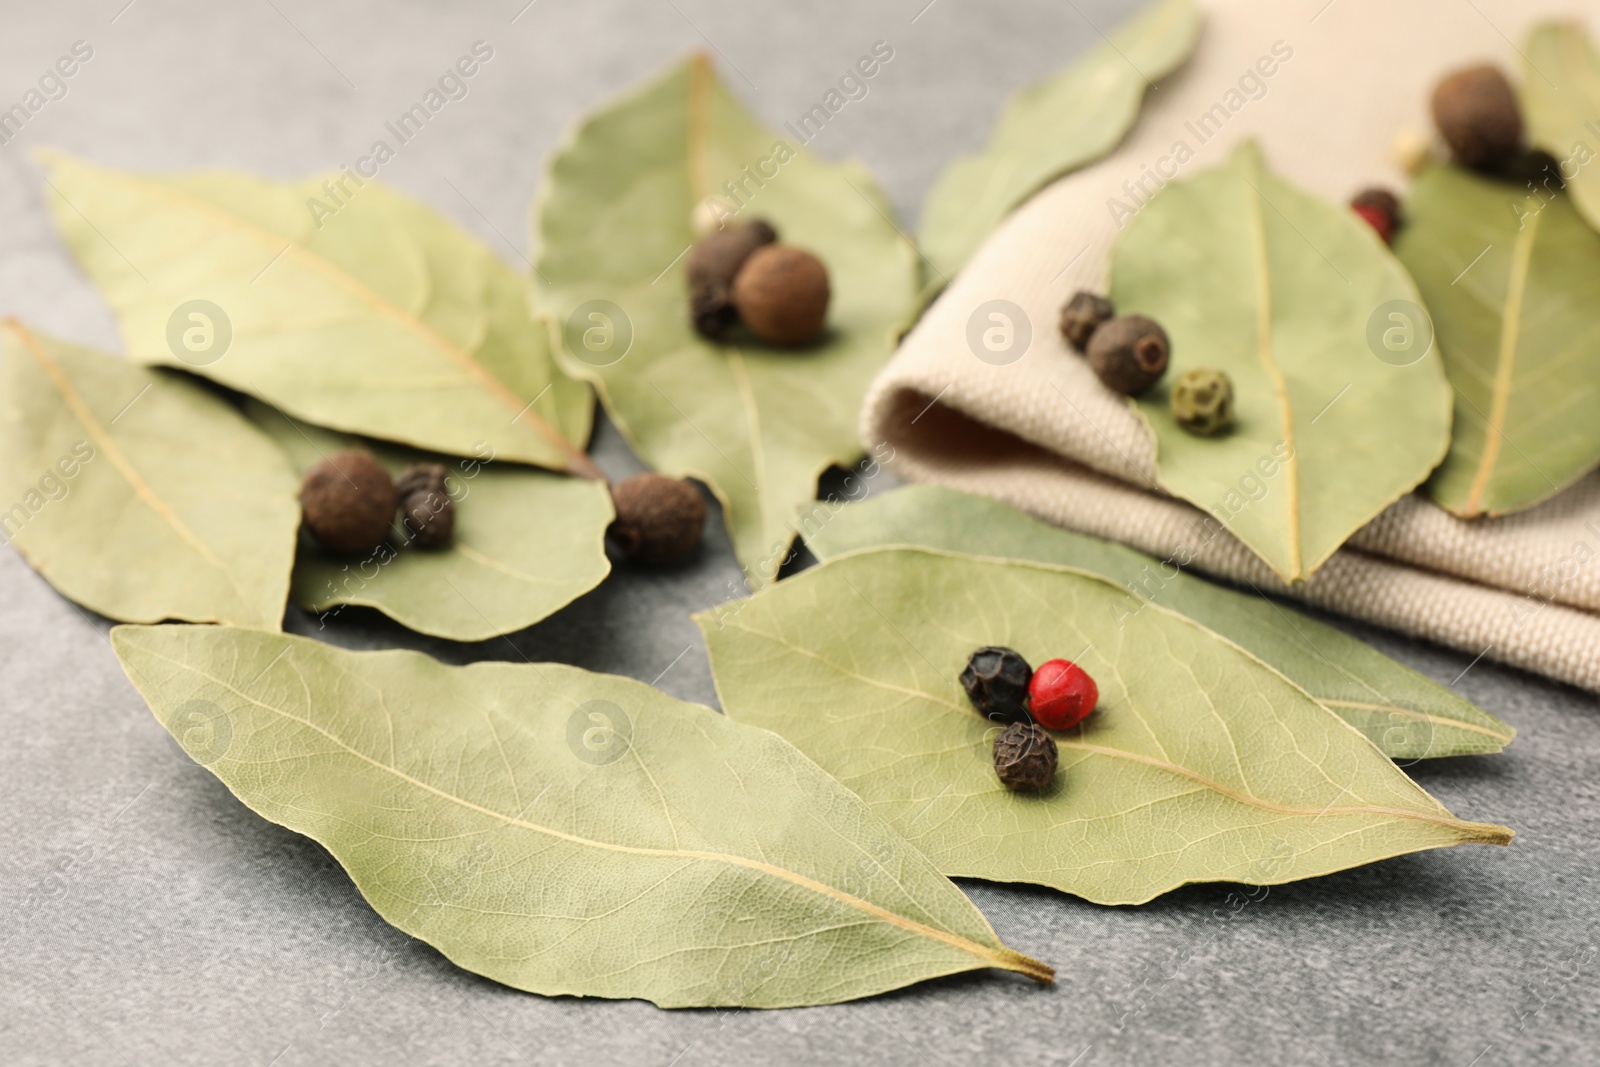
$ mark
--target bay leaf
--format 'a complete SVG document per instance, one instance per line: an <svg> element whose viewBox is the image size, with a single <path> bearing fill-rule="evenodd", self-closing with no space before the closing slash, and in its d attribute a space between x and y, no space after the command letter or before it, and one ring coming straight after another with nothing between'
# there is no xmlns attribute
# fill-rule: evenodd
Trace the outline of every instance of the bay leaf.
<svg viewBox="0 0 1600 1067"><path fill-rule="evenodd" d="M1477 706L1334 627L1267 598L1218 585L1124 546L1050 526L998 501L937 486L910 486L842 508L806 542L809 549L824 562L854 550L892 545L918 545L959 553L1062 565L1112 579L1130 594L1103 623L1116 626L1149 601L1181 614L1234 642L1286 676L1328 709L1343 718L1392 758L1406 760L1498 752L1513 739L1515 730Z"/></svg>
<svg viewBox="0 0 1600 1067"><path fill-rule="evenodd" d="M1049 981L1051 969L1005 947L967 897L862 803L782 739L627 679L556 664L479 663L455 668L410 651L351 652L302 638L229 627L117 627L111 640L131 680L175 738L252 810L327 847L384 920L436 947L457 965L513 987L545 994L648 999L664 1007L728 1005L774 1007L839 1002L951 973L998 966Z"/></svg>
<svg viewBox="0 0 1600 1067"><path fill-rule="evenodd" d="M1111 152L1133 126L1147 90L1182 65L1194 49L1202 19L1192 0L1158 0L1112 32L1064 72L1017 94L1009 101L990 140L981 152L955 160L941 173L926 201L918 240L941 285L956 274L992 230L1017 207L1048 183Z"/></svg>
<svg viewBox="0 0 1600 1067"><path fill-rule="evenodd" d="M1126 592L1107 579L1063 567L961 556L914 547L848 554L761 591L732 611L699 615L724 711L736 720L778 731L860 796L948 875L1044 884L1104 904L1140 904L1185 883L1210 881L1276 884L1326 874L1396 855L1471 842L1506 844L1509 829L1458 819L1412 782L1364 736L1273 669L1191 620L1152 603L1118 627L1107 623ZM972 651L983 645L1009 645L1033 663L1060 656L1081 664L1099 683L1099 708L1083 725L1056 736L1061 763L1056 783L1043 796L1014 795L998 782L991 760L996 728L972 709L957 680Z"/></svg>
<svg viewBox="0 0 1600 1067"><path fill-rule="evenodd" d="M0 530L37 571L68 599L115 620L152 622L171 619L233 623L274 630L281 627L300 515L296 481L279 451L229 404L192 380L47 337L9 318L0 325Z"/></svg>
<svg viewBox="0 0 1600 1067"><path fill-rule="evenodd" d="M1506 514L1538 505L1600 464L1600 237L1579 215L1569 196L1527 197L1523 188L1447 167L1434 167L1418 178L1406 202L1406 222L1396 236L1395 250L1421 287L1456 398L1454 431L1449 454L1426 486L1431 498L1460 517Z"/></svg>
<svg viewBox="0 0 1600 1067"><path fill-rule="evenodd" d="M753 582L770 581L789 552L801 505L814 499L819 473L860 455L856 416L870 379L886 360L912 311L916 284L915 254L890 217L890 209L869 175L856 163L825 164L759 123L724 87L703 57L694 57L586 119L557 154L535 210L539 236L539 300L561 338L563 365L594 382L610 415L641 457L662 472L703 480L721 501L737 555ZM799 351L705 340L690 325L684 263L694 235L690 216L711 195L740 210L733 220L770 219L784 242L813 251L829 270L832 296L825 336Z"/></svg>
<svg viewBox="0 0 1600 1067"><path fill-rule="evenodd" d="M489 249L428 207L348 172L288 184L223 172L136 176L51 153L47 158L49 202L62 236L116 313L132 358L202 374L319 425L457 455L468 455L485 440L505 459L600 476L582 449L590 432L593 402L590 388L562 373L550 355L548 337L527 309L525 283Z"/></svg>
<svg viewBox="0 0 1600 1067"><path fill-rule="evenodd" d="M300 475L328 455L353 446L368 449L395 475L415 463L439 463L448 467L447 492L455 506L454 537L448 547L428 550L413 548L404 526L397 521L388 544L358 559L321 551L309 535L302 539L289 594L295 603L311 611L326 612L346 604L373 607L414 631L457 641L479 641L527 628L598 585L610 571L604 545L605 532L614 514L605 484L501 462L491 451L461 459L358 439L296 421L277 410L252 400L246 413L282 448Z"/></svg>
<svg viewBox="0 0 1600 1067"><path fill-rule="evenodd" d="M1159 481L1165 489L1211 513L1288 582L1308 578L1351 534L1424 480L1449 448L1451 393L1437 350L1396 354L1375 343L1394 314L1422 318L1418 289L1372 229L1347 208L1320 200L1267 170L1258 145L1246 141L1221 166L1167 186L1127 225L1114 249L1111 294L1121 314L1146 314L1163 325L1172 342L1171 362L1163 381L1134 402L1155 438ZM1202 439L1179 428L1172 415L1168 392L1179 375L1202 367L1227 372L1235 389L1236 426L1224 436Z"/></svg>
<svg viewBox="0 0 1600 1067"><path fill-rule="evenodd" d="M1546 199L1564 184L1579 212L1594 229L1600 230L1600 52L1579 21L1550 21L1537 24L1529 33L1522 49L1523 66L1520 96L1530 142L1552 154L1558 162L1554 173L1541 174L1525 191Z"/></svg>

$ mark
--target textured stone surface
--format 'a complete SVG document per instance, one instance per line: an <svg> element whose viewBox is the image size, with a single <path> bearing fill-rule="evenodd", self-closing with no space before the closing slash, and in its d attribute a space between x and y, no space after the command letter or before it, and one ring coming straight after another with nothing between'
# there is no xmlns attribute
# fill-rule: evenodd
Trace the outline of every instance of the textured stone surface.
<svg viewBox="0 0 1600 1067"><path fill-rule="evenodd" d="M1594 859L1600 832L1600 707L1594 697L1478 662L1362 629L1382 649L1463 692L1522 731L1506 755L1417 766L1417 778L1462 816L1506 822L1519 832L1510 849L1467 848L1411 857L1273 891L1235 912L1229 886L1192 886L1139 909L1105 909L1032 887L965 884L1008 943L1061 968L1053 991L1002 975L961 976L853 1005L783 1012L664 1012L644 1003L534 998L468 975L380 922L321 848L254 816L176 749L120 674L100 620L84 617L9 552L0 555L0 1061L9 1064L492 1064L1011 1063L1272 1065L1582 1063L1600 1059L1600 880ZM0 153L0 310L72 340L116 347L110 316L54 239L27 151L45 144L131 168L236 167L285 178L352 162L478 38L496 55L382 173L524 263L528 209L543 158L577 114L690 48L712 48L731 83L774 125L806 111L875 40L889 40L896 57L814 140L817 152L866 159L908 222L942 162L982 141L1002 96L1089 46L1127 7L1119 2L770 3L540 0L441 4L276 0L224 6L189 0L11 5L0 42L0 106L8 107L78 38L96 54ZM442 645L360 610L344 611L321 635L347 647L418 647L448 660L545 658L636 676L683 698L714 701L702 646L687 615L733 596L738 576L723 534L714 530L697 564L667 573L623 570L600 589L531 631L478 646ZM598 455L614 475L638 469L613 432L601 429ZM1285 33L1311 34L1317 3L1285 6ZM1442 15L1473 19L1471 10L1440 0ZM292 629L315 634L317 621L295 614Z"/></svg>

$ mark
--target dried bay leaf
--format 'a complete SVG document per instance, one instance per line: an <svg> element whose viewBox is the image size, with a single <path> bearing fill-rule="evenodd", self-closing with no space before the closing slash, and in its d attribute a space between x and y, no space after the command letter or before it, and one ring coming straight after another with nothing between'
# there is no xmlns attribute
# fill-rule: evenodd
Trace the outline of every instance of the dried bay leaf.
<svg viewBox="0 0 1600 1067"><path fill-rule="evenodd" d="M1499 515L1534 507L1600 464L1600 267L1600 234L1586 224L1566 194L1527 198L1524 187L1438 166L1419 177L1406 201L1406 221L1396 236L1395 250L1421 287L1457 401L1451 451L1427 484L1427 492L1442 506L1459 516Z"/></svg>
<svg viewBox="0 0 1600 1067"><path fill-rule="evenodd" d="M456 455L469 455L486 440L502 458L599 477L583 450L590 431L593 405L590 387L561 373L550 352L547 334L527 311L525 282L487 248L436 212L373 181L353 186L349 175L334 175L329 182L344 182L344 199L321 178L286 184L221 171L142 177L52 154L47 158L51 208L64 239L115 311L132 358L202 374L316 424Z"/></svg>
<svg viewBox="0 0 1600 1067"><path fill-rule="evenodd" d="M328 847L385 921L435 946L458 965L510 986L539 993L648 999L664 1007L727 1005L774 1007L839 1002L941 975L997 966L1049 981L1052 970L1005 947L967 897L862 803L779 737L667 696L636 681L555 664L480 663L455 668L410 651L350 652L306 639L231 627L117 627L111 640L129 676L165 727L251 809Z"/></svg>
<svg viewBox="0 0 1600 1067"><path fill-rule="evenodd" d="M455 504L455 530L449 547L427 550L411 547L404 526L397 521L389 544L358 558L322 552L308 535L302 540L289 593L296 604L321 613L345 604L373 607L415 631L457 641L478 641L527 628L598 585L610 571L603 540L613 514L609 492L603 484L500 462L489 454L462 460L353 438L298 422L258 401L249 403L246 413L282 448L299 474L339 449L366 447L394 474L415 463L440 463L448 466L447 491Z"/></svg>
<svg viewBox="0 0 1600 1067"><path fill-rule="evenodd" d="M1498 752L1513 739L1515 730L1463 698L1335 628L1264 597L1233 590L1181 571L1125 546L1052 527L1000 502L936 486L909 486L841 509L806 544L823 561L860 549L897 545L919 545L961 553L1068 566L1109 578L1131 591L1102 622L1111 627L1140 609L1140 597L1184 615L1237 644L1289 678L1395 759L1418 759Z"/></svg>
<svg viewBox="0 0 1600 1067"><path fill-rule="evenodd" d="M869 175L855 163L825 164L759 124L716 78L704 57L695 57L593 115L576 130L555 158L535 212L540 247L538 300L563 340L563 363L571 372L594 381L612 419L644 459L662 472L704 480L722 502L736 552L752 582L774 577L796 535L798 508L815 497L818 474L861 454L855 421L864 393L912 313L916 283L915 254L891 221L889 208ZM718 196L731 208L743 205L732 221L768 218L784 242L815 252L829 270L832 295L827 332L816 344L796 350L707 341L691 327L685 276L686 253L695 237L690 218L707 197Z"/></svg>
<svg viewBox="0 0 1600 1067"><path fill-rule="evenodd" d="M296 480L277 448L231 406L196 382L35 333L13 319L0 323L0 503L0 528L33 567L67 598L110 618L141 623L173 619L222 622L275 630L281 627L300 515Z"/></svg>
<svg viewBox="0 0 1600 1067"><path fill-rule="evenodd" d="M1554 21L1537 24L1530 32L1522 49L1523 67L1520 97L1530 142L1554 155L1558 164L1554 174L1539 174L1536 189L1526 189L1546 199L1564 182L1578 210L1594 229L1600 230L1600 148L1600 52L1579 21Z"/></svg>
<svg viewBox="0 0 1600 1067"><path fill-rule="evenodd" d="M1171 364L1163 380L1134 402L1156 440L1158 479L1166 490L1208 511L1290 583L1308 577L1355 531L1424 480L1449 448L1452 397L1437 350L1397 357L1368 339L1396 313L1420 318L1418 289L1373 231L1347 208L1317 199L1266 169L1259 146L1247 141L1221 166L1165 187L1127 226L1114 249L1111 294L1121 314L1146 314L1161 323L1172 340ZM1195 368L1219 368L1231 377L1235 389L1237 425L1222 437L1200 438L1180 429L1171 413L1168 389L1180 374Z"/></svg>
<svg viewBox="0 0 1600 1067"><path fill-rule="evenodd" d="M758 593L735 610L699 615L724 711L734 719L780 732L861 797L949 875L1041 883L1104 904L1138 904L1186 883L1218 880L1271 885L1321 875L1405 853L1472 842L1506 844L1509 829L1457 819L1412 782L1364 736L1261 661L1181 615L1150 604L1119 628L1105 623L1126 592L1106 579L1061 567L969 557L916 548L888 548L843 556ZM1010 645L1034 663L1059 655L1080 662L1099 683L1099 709L1084 725L1056 736L1061 755L1058 782L1042 797L1018 796L1001 786L992 767L993 726L971 709L957 678L975 647Z"/></svg>
<svg viewBox="0 0 1600 1067"><path fill-rule="evenodd" d="M945 282L956 274L988 235L1012 210L1050 182L1109 153L1123 138L1135 122L1146 90L1185 63L1198 38L1202 18L1191 0L1159 0L1113 32L1067 70L1018 94L1009 102L990 141L980 153L958 159L945 169L929 194L918 235L923 254Z"/></svg>

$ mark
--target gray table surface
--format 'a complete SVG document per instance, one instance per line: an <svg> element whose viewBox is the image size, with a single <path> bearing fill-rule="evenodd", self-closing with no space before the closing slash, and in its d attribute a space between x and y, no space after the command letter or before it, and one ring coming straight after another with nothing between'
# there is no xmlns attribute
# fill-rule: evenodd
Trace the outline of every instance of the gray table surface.
<svg viewBox="0 0 1600 1067"><path fill-rule="evenodd" d="M1412 773L1459 815L1505 822L1519 831L1512 848L1465 848L1407 857L1273 891L1236 914L1224 905L1229 886L1191 886L1138 909L1105 909L1042 889L965 883L1007 943L1060 966L1053 990L992 973L958 977L843 1006L773 1012L662 1011L646 1003L548 999L514 992L464 972L381 922L322 848L253 815L175 748L122 675L106 642L107 622L84 615L8 552L0 553L0 1064L529 1064L942 1063L1413 1064L1595 1063L1600 1060L1600 887L1592 847L1600 828L1600 710L1595 697L1417 643L1354 627L1367 640L1504 717L1521 735L1504 756L1431 762ZM29 150L50 145L125 168L236 167L286 179L352 161L475 40L490 42L495 57L383 174L521 262L528 252L527 211L544 158L579 113L690 49L712 49L729 81L774 126L807 110L875 40L890 41L895 58L812 145L825 156L864 158L908 221L949 157L981 144L1004 95L1077 55L1134 5L1128 0L740 3L712 0L474 0L468 3L154 0L35 3L6 0L0 46L0 107L9 107L78 39L95 54L0 154L0 309L66 338L115 348L111 317L53 236ZM672 574L622 570L591 596L509 640L462 647L420 638L370 613L344 612L324 635L348 647L417 647L452 662L528 656L632 675L687 699L716 702L691 613L726 599L738 573L723 536L713 535L698 564ZM596 451L613 474L638 467L614 433L602 427ZM1282 3L1285 20L1304 25L1324 0ZM1475 18L1465 3L1437 0L1441 18ZM314 633L315 622L292 614L291 629Z"/></svg>

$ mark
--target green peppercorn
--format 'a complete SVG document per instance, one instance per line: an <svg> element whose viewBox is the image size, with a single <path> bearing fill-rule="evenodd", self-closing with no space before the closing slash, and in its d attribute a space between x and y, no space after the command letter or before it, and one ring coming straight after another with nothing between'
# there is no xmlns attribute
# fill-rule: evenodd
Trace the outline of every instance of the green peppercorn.
<svg viewBox="0 0 1600 1067"><path fill-rule="evenodd" d="M1032 721L1025 706L1033 670L1021 654L1010 648L992 646L980 648L971 654L959 680L976 710L990 720L1004 723Z"/></svg>
<svg viewBox="0 0 1600 1067"><path fill-rule="evenodd" d="M1104 384L1115 391L1130 396L1144 392L1162 376L1168 364L1170 349L1168 337L1160 325L1145 316L1131 315L1111 319L1097 328L1090 336L1086 352L1091 367Z"/></svg>
<svg viewBox="0 0 1600 1067"><path fill-rule="evenodd" d="M415 465L404 470L395 482L404 524L412 536L412 544L425 550L448 546L453 537L455 511L454 502L448 494L446 485L447 469L443 464L429 463Z"/></svg>
<svg viewBox="0 0 1600 1067"><path fill-rule="evenodd" d="M1099 326L1115 316L1114 305L1103 296L1087 291L1079 291L1063 305L1060 317L1060 329L1064 337L1074 349L1081 353L1085 351L1091 336Z"/></svg>
<svg viewBox="0 0 1600 1067"><path fill-rule="evenodd" d="M1216 436L1232 427L1234 420L1234 390L1230 377L1221 370L1203 368L1188 371L1179 376L1172 386L1170 399L1173 416L1178 425L1190 433L1202 436Z"/></svg>
<svg viewBox="0 0 1600 1067"><path fill-rule="evenodd" d="M993 757L995 770L1002 783L1013 792L1036 793L1047 790L1055 780L1058 764L1057 744L1048 732L1035 723L1018 723L1010 724L994 742Z"/></svg>

